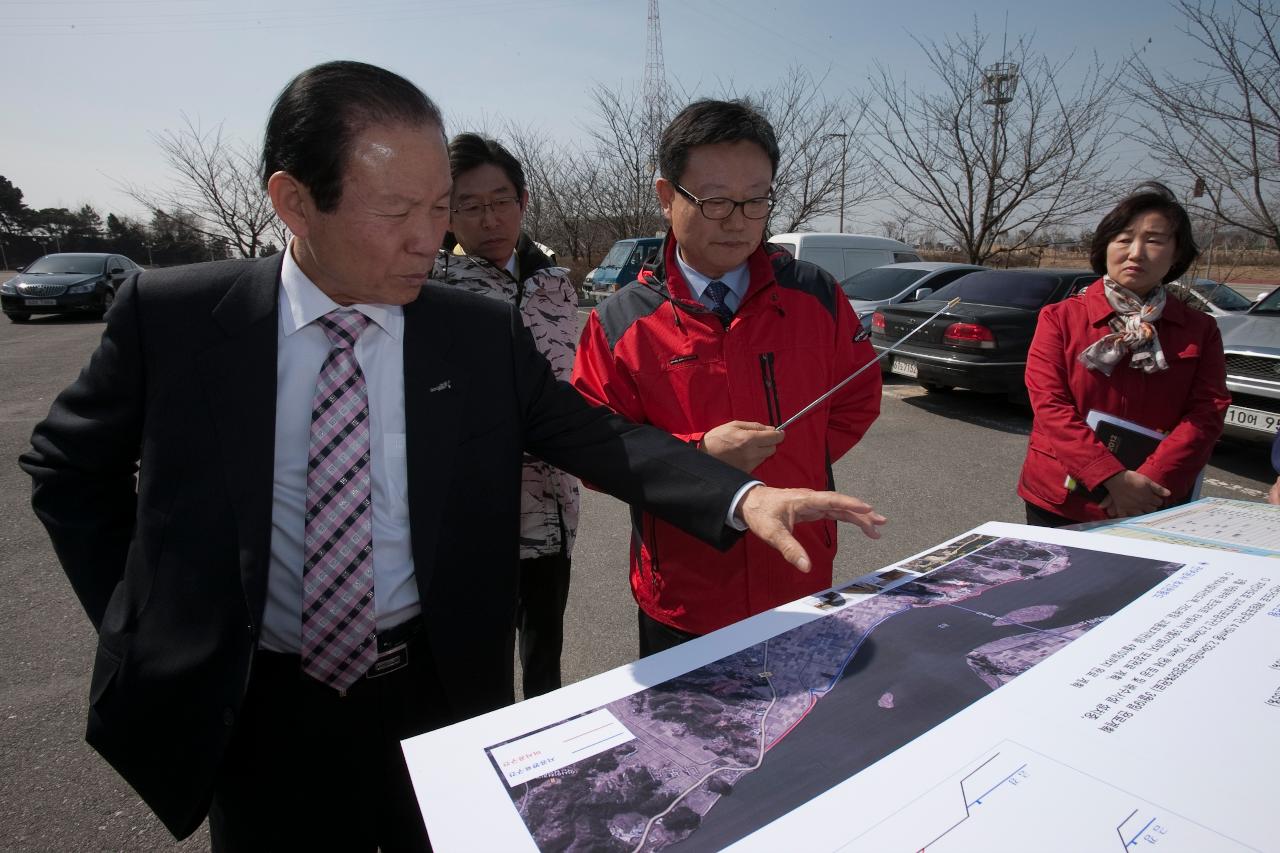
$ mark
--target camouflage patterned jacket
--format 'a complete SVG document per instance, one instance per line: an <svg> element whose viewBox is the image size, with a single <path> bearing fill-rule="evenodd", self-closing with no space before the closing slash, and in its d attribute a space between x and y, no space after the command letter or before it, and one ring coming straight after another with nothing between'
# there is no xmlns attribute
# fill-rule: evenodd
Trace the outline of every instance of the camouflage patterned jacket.
<svg viewBox="0 0 1280 853"><path fill-rule="evenodd" d="M565 268L555 266L524 234L517 245L517 269L524 279L519 283L506 271L481 258L441 250L430 278L516 305L537 346L547 358L557 378L568 382L573 366L577 336L577 293ZM572 553L579 513L579 486L575 477L527 454L523 470L520 542L520 559L558 554L563 546L566 554ZM517 286L523 292L517 300Z"/></svg>

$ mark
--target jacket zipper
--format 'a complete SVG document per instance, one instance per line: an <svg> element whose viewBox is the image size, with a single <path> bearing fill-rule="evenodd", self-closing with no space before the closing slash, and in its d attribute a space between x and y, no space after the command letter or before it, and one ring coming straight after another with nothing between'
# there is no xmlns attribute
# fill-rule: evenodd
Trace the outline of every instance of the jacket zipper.
<svg viewBox="0 0 1280 853"><path fill-rule="evenodd" d="M781 422L781 411L777 391L776 375L774 368L774 353L766 352L759 355L767 409L767 416L771 425L776 426Z"/></svg>

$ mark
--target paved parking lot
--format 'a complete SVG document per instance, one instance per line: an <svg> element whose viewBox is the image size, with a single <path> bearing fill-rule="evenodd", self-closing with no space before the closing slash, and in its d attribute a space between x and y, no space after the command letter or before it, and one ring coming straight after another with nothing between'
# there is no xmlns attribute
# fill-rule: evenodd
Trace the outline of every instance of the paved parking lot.
<svg viewBox="0 0 1280 853"><path fill-rule="evenodd" d="M96 344L102 327L100 322L39 319L26 326L0 321L0 547L0 646L5 650L0 668L0 850L191 850L208 848L203 831L181 845L174 843L130 790L83 742L84 713L93 643L92 632L28 507L29 482L14 462L55 393L72 380ZM845 530L841 540L836 579L843 581L919 551L988 520L1022 521L1022 504L1013 491L1030 427L1030 413L997 398L962 392L933 396L909 382L891 380L885 390L882 415L862 443L835 467L838 488L869 500L891 520L875 543ZM577 680L633 660L635 652L635 617L626 578L628 519L623 504L588 491L585 495L568 617L564 670L567 681ZM1272 480L1266 445L1223 443L1206 471L1204 494L1260 499Z"/></svg>

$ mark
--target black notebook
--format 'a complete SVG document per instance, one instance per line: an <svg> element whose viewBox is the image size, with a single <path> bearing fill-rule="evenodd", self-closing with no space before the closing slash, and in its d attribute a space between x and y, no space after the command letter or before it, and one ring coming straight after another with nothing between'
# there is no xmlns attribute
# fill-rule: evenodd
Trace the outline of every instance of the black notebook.
<svg viewBox="0 0 1280 853"><path fill-rule="evenodd" d="M1093 410L1088 413L1087 422L1094 430L1099 439L1127 470L1136 470L1148 459L1165 436L1158 432L1129 421L1099 411ZM1108 494L1106 488L1100 485L1085 493L1096 502L1101 502ZM1083 489L1083 485L1071 478L1072 489Z"/></svg>

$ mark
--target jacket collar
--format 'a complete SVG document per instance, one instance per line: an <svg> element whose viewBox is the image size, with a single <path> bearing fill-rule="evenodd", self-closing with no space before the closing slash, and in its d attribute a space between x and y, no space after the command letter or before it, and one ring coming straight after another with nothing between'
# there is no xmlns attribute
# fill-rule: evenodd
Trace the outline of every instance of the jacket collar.
<svg viewBox="0 0 1280 853"><path fill-rule="evenodd" d="M653 265L642 270L641 277L669 298L693 305L707 311L695 297L689 284L681 273L677 259L678 243L672 231L668 229L661 250L656 256L657 260ZM740 303L738 313L759 293L776 283L773 263L765 244L761 244L747 259L749 285Z"/></svg>

